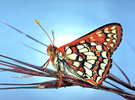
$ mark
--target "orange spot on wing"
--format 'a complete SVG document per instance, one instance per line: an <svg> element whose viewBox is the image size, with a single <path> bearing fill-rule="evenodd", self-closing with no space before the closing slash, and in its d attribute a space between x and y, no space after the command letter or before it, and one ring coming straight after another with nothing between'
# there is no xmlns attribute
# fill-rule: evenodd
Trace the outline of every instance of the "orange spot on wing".
<svg viewBox="0 0 135 100"><path fill-rule="evenodd" d="M65 49L64 48L58 49L60 48L56 49L56 52L60 51L60 53L61 51L64 57L65 55Z"/></svg>
<svg viewBox="0 0 135 100"><path fill-rule="evenodd" d="M95 73L97 71L97 67L94 67L93 71L94 69Z"/></svg>
<svg viewBox="0 0 135 100"><path fill-rule="evenodd" d="M117 31L118 34L122 34L122 31L120 30Z"/></svg>
<svg viewBox="0 0 135 100"><path fill-rule="evenodd" d="M69 65L75 70L79 69L78 68L72 65Z"/></svg>
<svg viewBox="0 0 135 100"><path fill-rule="evenodd" d="M103 78L99 80L98 84L100 85L103 81L104 79Z"/></svg>
<svg viewBox="0 0 135 100"><path fill-rule="evenodd" d="M118 45L114 45L114 48L118 47L116 46Z"/></svg>
<svg viewBox="0 0 135 100"><path fill-rule="evenodd" d="M83 40L81 41L79 42L81 43L85 43L85 41Z"/></svg>
<svg viewBox="0 0 135 100"><path fill-rule="evenodd" d="M105 51L109 51L108 50L106 46L103 46L103 48Z"/></svg>
<svg viewBox="0 0 135 100"><path fill-rule="evenodd" d="M107 42L112 42L112 39L111 39Z"/></svg>
<svg viewBox="0 0 135 100"><path fill-rule="evenodd" d="M110 59L108 65L111 65L112 63L112 61Z"/></svg>
<svg viewBox="0 0 135 100"><path fill-rule="evenodd" d="M66 62L70 65L72 65L74 63L70 60L66 60Z"/></svg>
<svg viewBox="0 0 135 100"><path fill-rule="evenodd" d="M79 70L82 72L84 72L84 68L83 67L79 67Z"/></svg>
<svg viewBox="0 0 135 100"><path fill-rule="evenodd" d="M99 61L102 61L102 58L100 56Z"/></svg>
<svg viewBox="0 0 135 100"><path fill-rule="evenodd" d="M97 56L100 56L100 52L98 52L100 51L96 52Z"/></svg>
<svg viewBox="0 0 135 100"><path fill-rule="evenodd" d="M113 37L112 33L110 36L111 37Z"/></svg>
<svg viewBox="0 0 135 100"><path fill-rule="evenodd" d="M88 39L90 38L86 39L86 43L87 42L91 41Z"/></svg>
<svg viewBox="0 0 135 100"><path fill-rule="evenodd" d="M111 66L107 66L106 69L106 71L109 71L110 67Z"/></svg>
<svg viewBox="0 0 135 100"><path fill-rule="evenodd" d="M96 82L90 79L86 79L86 81L92 84L97 85L98 85Z"/></svg>
<svg viewBox="0 0 135 100"><path fill-rule="evenodd" d="M116 44L119 44L120 42L120 40L118 40L117 39Z"/></svg>
<svg viewBox="0 0 135 100"><path fill-rule="evenodd" d="M103 74L103 78L105 78L107 74L107 72L104 72Z"/></svg>
<svg viewBox="0 0 135 100"><path fill-rule="evenodd" d="M95 39L91 39L91 41L95 41Z"/></svg>
<svg viewBox="0 0 135 100"><path fill-rule="evenodd" d="M77 47L73 47L71 48L73 52L73 53L77 51L76 48Z"/></svg>
<svg viewBox="0 0 135 100"><path fill-rule="evenodd" d="M99 62L97 60L96 65L99 66Z"/></svg>
<svg viewBox="0 0 135 100"><path fill-rule="evenodd" d="M101 45L103 43L97 42L96 43L96 44Z"/></svg>
<svg viewBox="0 0 135 100"><path fill-rule="evenodd" d="M108 51L108 57L110 60L111 56L110 53Z"/></svg>
<svg viewBox="0 0 135 100"><path fill-rule="evenodd" d="M96 47L91 47L91 51L92 49L94 52L95 48Z"/></svg>
<svg viewBox="0 0 135 100"><path fill-rule="evenodd" d="M80 53L77 52L78 56L79 54L84 60L86 58L84 54Z"/></svg>
<svg viewBox="0 0 135 100"><path fill-rule="evenodd" d="M97 76L95 73L93 77L94 79L94 81L97 77Z"/></svg>

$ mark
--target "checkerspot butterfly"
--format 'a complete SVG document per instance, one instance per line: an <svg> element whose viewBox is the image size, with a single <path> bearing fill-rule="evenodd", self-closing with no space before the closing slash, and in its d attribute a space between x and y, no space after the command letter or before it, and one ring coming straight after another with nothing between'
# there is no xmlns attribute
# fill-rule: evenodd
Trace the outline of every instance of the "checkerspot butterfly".
<svg viewBox="0 0 135 100"><path fill-rule="evenodd" d="M50 57L47 61L43 66L46 65L45 71L50 61L51 61L54 66L58 71L60 74L60 82L58 87L60 87L62 82L62 72L67 72L71 74L75 77L91 84L92 85L100 85L106 77L109 72L110 67L111 69L112 63L112 58L111 58L113 53L119 45L121 41L122 37L122 28L120 24L118 23L111 23L103 26L73 41L58 48L56 47L52 41L49 36L46 32L42 27L38 21L39 20L36 20L37 24L42 28L49 38L51 42L52 43L48 46L47 51ZM0 22L1 22L14 29L20 33L25 35L30 38L40 43L40 42L29 36L25 34L13 27L1 21Z"/></svg>
<svg viewBox="0 0 135 100"><path fill-rule="evenodd" d="M60 78L60 83L58 87L61 85L62 80L61 76L62 78L61 72L67 72L80 79L91 84L92 85L100 85L106 77L109 72L110 67L111 69L112 63L112 59L111 57L113 53L121 42L122 34L122 28L120 24L116 23L112 23L103 26L73 41L58 48L51 44L48 46L47 51L50 56L49 60L46 62L48 62L47 67L50 61L51 61L54 66L59 72L61 77Z"/></svg>

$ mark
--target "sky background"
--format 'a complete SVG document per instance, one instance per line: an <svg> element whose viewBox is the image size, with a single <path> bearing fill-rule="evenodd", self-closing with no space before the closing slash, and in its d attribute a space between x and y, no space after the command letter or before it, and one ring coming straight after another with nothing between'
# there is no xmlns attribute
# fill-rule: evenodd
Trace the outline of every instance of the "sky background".
<svg viewBox="0 0 135 100"><path fill-rule="evenodd" d="M135 66L134 60L135 58L135 54L126 41L129 41L133 46L135 42L135 9L134 3L135 5L135 0L75 0L0 0L0 19L24 32L37 39L48 45L51 44L47 36L35 22L35 19L38 19L40 23L52 38L50 30L54 29L55 41L55 45L59 47L73 40L78 38L95 29L101 26L109 23L116 22L121 24L123 28L123 37L122 41L120 45L113 55L113 59L123 70L127 75L131 81L134 86L135 84L135 72L134 74ZM73 100L109 100L125 100L125 99L113 93L97 90L84 88L77 86L75 87L71 87L55 89L32 89L8 90L0 91L0 100L29 100L27 99L34 100ZM14 40L4 34L0 32L0 54L8 56L30 63L41 66L49 57L45 55L39 53L26 47ZM0 72L0 83L4 83L8 82L15 83L24 83L41 82L49 80L46 78L33 77L20 79L12 78L10 77L17 76L19 75L17 74L5 72ZM39 44L29 39L10 28L1 23L0 24L0 30L9 34L29 45L41 51L46 52L46 47ZM121 73L114 64L111 69L110 72L124 80L126 80ZM54 69L50 63L49 68Z"/></svg>

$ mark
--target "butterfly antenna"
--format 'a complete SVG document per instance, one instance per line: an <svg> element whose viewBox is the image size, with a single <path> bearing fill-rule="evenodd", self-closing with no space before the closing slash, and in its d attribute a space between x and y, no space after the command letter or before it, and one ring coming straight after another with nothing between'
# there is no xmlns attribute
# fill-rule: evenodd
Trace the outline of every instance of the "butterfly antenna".
<svg viewBox="0 0 135 100"><path fill-rule="evenodd" d="M46 34L50 40L50 41L53 46L53 43L51 39L48 34L40 24L38 20L37 19L35 20L36 22L42 29Z"/></svg>
<svg viewBox="0 0 135 100"><path fill-rule="evenodd" d="M47 45L43 43L32 37L26 34L12 26L8 24L1 20L0 21L0 22L15 30L21 34L24 35L29 38L47 47L49 47Z"/></svg>
<svg viewBox="0 0 135 100"><path fill-rule="evenodd" d="M52 30L53 42L53 46L55 42L54 31Z"/></svg>

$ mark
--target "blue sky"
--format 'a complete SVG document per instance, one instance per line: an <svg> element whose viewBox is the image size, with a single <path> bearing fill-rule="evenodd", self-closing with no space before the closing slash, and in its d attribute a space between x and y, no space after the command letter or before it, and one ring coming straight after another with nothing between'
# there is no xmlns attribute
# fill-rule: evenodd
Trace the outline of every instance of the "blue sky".
<svg viewBox="0 0 135 100"><path fill-rule="evenodd" d="M35 23L35 19L38 19L40 23L51 36L51 30L54 30L55 39L55 43L58 47L75 39L80 37L93 30L101 26L109 23L116 22L121 24L123 28L123 39L120 45L113 55L113 59L129 77L132 83L135 85L134 74L135 67L135 63L133 63L135 58L135 54L129 46L126 41L127 40L133 45L135 42L134 36L135 37L134 29L135 23L135 1L131 0L125 1L127 0L87 0L21 0L23 1L15 0L0 0L0 19L15 27L24 32L48 45L51 43L48 38L38 25ZM104 100L110 99L108 100L125 100L125 99L113 93L83 88L78 86L76 87L71 87L56 89L52 89L42 90L38 89L24 90L26 89L20 90L12 90L0 91L0 100L28 100L28 98L34 100L47 100L58 99L67 100L71 99L82 100L101 100L101 98ZM48 57L24 46L19 43L8 37L4 34L0 32L0 53L26 62L41 66L47 59ZM8 27L0 23L0 30L12 35L16 38L33 47L46 53L46 47L43 46L29 39ZM19 82L22 83L41 82L47 80L47 79L37 77L24 79L15 79L10 77L19 75L11 73L5 74L3 71L0 75L0 82L10 82L15 83ZM124 80L126 79L123 76L113 63L113 65L110 72ZM50 64L49 68L53 68L51 64Z"/></svg>

